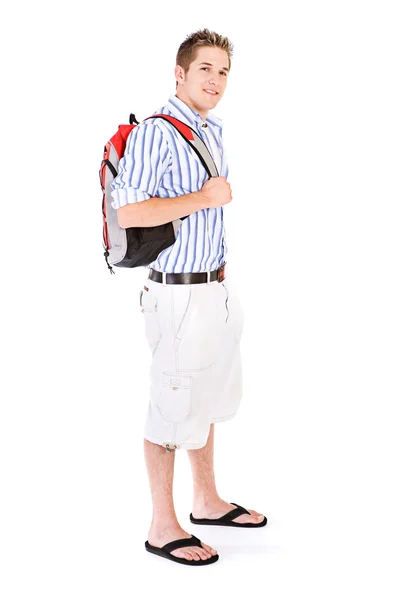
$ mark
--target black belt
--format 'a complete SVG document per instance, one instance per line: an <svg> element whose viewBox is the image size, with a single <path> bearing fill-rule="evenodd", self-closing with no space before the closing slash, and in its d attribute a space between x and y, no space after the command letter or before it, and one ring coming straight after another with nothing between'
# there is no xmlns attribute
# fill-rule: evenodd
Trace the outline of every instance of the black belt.
<svg viewBox="0 0 404 600"><path fill-rule="evenodd" d="M166 273L166 284L185 284L208 283L208 273L206 272L194 273ZM217 270L210 272L210 281L216 281L220 282L224 280L225 276L225 265L223 265ZM163 273L150 268L150 270L148 278L159 283L163 283Z"/></svg>

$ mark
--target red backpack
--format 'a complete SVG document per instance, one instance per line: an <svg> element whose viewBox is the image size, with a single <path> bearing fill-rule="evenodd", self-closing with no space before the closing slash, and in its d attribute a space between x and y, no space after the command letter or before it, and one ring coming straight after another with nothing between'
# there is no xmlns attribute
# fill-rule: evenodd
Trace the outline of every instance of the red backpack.
<svg viewBox="0 0 404 600"><path fill-rule="evenodd" d="M139 123L136 118L131 112L128 124L119 125L117 132L108 140L104 147L104 152L99 173L102 193L103 243L105 259L110 272L114 273L111 264L115 266L132 268L140 266L146 266L154 261L161 251L174 244L176 238L175 234L186 216L169 223L151 227L130 227L125 229L119 226L117 210L112 207L112 197L111 182L118 176L119 162L124 155L129 134ZM161 118L169 122L190 145L198 156L210 177L218 176L218 172L213 159L207 147L196 131L181 121L169 115L156 114L147 118Z"/></svg>

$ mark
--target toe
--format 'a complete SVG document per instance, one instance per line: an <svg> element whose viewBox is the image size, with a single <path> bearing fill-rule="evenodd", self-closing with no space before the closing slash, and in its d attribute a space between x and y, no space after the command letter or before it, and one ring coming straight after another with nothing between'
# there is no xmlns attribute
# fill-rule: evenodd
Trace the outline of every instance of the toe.
<svg viewBox="0 0 404 600"><path fill-rule="evenodd" d="M206 559L210 558L210 556L208 552L202 548L198 548L197 552L202 560L206 560Z"/></svg>
<svg viewBox="0 0 404 600"><path fill-rule="evenodd" d="M194 560L197 561L206 560L211 558L212 554L217 552L215 551L205 544L203 544L203 547L196 546L179 548L170 553L179 558L184 558L190 561Z"/></svg>
<svg viewBox="0 0 404 600"><path fill-rule="evenodd" d="M250 509L248 509L251 514L252 515L258 519L258 521L262 521L265 517L262 513L258 513L257 511Z"/></svg>
<svg viewBox="0 0 404 600"><path fill-rule="evenodd" d="M262 515L254 515L255 519L255 522L262 522L264 518L264 516Z"/></svg>
<svg viewBox="0 0 404 600"><path fill-rule="evenodd" d="M193 560L194 558L194 554L191 549L184 549L180 548L173 551L170 553L172 554L178 558L184 558L188 560Z"/></svg>
<svg viewBox="0 0 404 600"><path fill-rule="evenodd" d="M235 519L234 520L235 522L242 523L250 523L254 524L262 522L265 517L263 516L265 515L261 515L257 514L249 514L251 515L245 514L241 515Z"/></svg>
<svg viewBox="0 0 404 600"><path fill-rule="evenodd" d="M204 549L209 553L207 554L213 555L217 554L217 551L208 545L202 542L202 545Z"/></svg>
<svg viewBox="0 0 404 600"><path fill-rule="evenodd" d="M257 511L250 509L247 510L250 512L250 515L242 515L248 517L248 518L246 522L257 523L259 523L263 521L265 517L263 514L257 512Z"/></svg>

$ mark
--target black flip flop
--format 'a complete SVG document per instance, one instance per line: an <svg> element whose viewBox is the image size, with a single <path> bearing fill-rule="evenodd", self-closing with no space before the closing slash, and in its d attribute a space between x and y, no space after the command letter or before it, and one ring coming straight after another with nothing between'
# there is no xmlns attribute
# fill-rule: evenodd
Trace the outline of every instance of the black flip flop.
<svg viewBox="0 0 404 600"><path fill-rule="evenodd" d="M193 536L190 538L184 538L172 541L160 548L153 546L146 540L145 545L147 551L167 559L183 564L194 566L207 565L216 562L219 558L218 554L212 556L208 559L194 560L196 559L189 560L177 557L171 554L172 551L178 548L193 546L198 546L202 548L201 542L197 537Z"/></svg>
<svg viewBox="0 0 404 600"><path fill-rule="evenodd" d="M190 519L193 524L204 525L214 525L227 526L249 528L253 528L262 527L267 524L267 517L264 517L263 521L259 523L242 523L234 522L233 519L243 514L251 514L248 510L241 506L235 503L230 503L237 507L230 511L221 517L217 519L195 519L191 512Z"/></svg>

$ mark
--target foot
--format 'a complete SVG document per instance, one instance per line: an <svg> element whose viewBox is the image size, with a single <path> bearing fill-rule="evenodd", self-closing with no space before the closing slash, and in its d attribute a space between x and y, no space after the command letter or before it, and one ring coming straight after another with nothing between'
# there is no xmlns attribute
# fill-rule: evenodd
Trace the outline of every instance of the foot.
<svg viewBox="0 0 404 600"><path fill-rule="evenodd" d="M206 503L200 503L194 502L194 506L192 512L193 517L196 519L217 519L221 517L225 514L235 509L235 506L219 498L218 500ZM261 522L264 520L265 516L251 509L247 509L251 514L245 514L242 515L232 520L237 523L251 523L256 524Z"/></svg>
<svg viewBox="0 0 404 600"><path fill-rule="evenodd" d="M151 528L149 532L148 539L149 544L160 548L168 543L178 539L191 538L191 534L183 530L179 525L163 529ZM203 547L196 546L192 546L176 549L171 552L172 555L189 560L205 560L217 554L217 551L205 543L201 542Z"/></svg>

